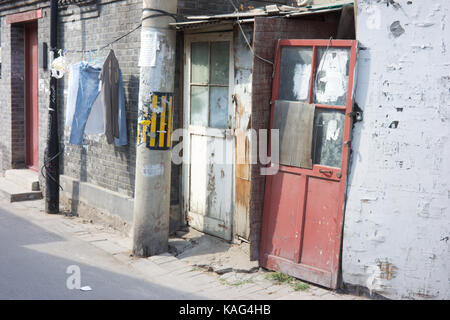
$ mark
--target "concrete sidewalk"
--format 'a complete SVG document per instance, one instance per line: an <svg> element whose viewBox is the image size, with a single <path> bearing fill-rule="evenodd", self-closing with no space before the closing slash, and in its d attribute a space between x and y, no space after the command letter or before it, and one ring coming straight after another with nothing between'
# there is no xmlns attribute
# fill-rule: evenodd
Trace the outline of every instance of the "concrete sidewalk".
<svg viewBox="0 0 450 320"><path fill-rule="evenodd" d="M180 259L169 253L162 254L145 259L132 257L130 250L132 239L105 225L92 223L92 221L81 218L62 215L48 215L44 213L44 200L39 200L16 203L8 203L0 198L0 206L32 223L67 237L74 237L106 252L116 259L117 263L124 265L129 268L131 274L139 273L150 283L181 291L194 298L235 300L244 299L264 299L271 300L275 299L314 300L344 300L367 299L358 296L343 294L291 279L285 282L280 283L270 279L270 273L260 268L255 272L237 272L232 270L222 274L206 271L211 269L200 267L194 250L188 254L178 253Z"/></svg>

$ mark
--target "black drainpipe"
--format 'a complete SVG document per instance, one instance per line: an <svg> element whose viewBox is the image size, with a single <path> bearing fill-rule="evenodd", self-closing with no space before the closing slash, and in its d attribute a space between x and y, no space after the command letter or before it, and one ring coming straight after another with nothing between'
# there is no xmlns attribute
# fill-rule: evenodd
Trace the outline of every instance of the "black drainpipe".
<svg viewBox="0 0 450 320"><path fill-rule="evenodd" d="M59 157L60 153L59 148L58 115L57 96L57 79L50 75L50 98L48 116L47 141L47 146L44 159L44 165L46 170L45 179L45 210L47 213L54 214L59 213ZM56 58L57 52L57 27L58 5L58 0L50 0L50 8L51 12L50 21L50 47L53 52L53 57Z"/></svg>

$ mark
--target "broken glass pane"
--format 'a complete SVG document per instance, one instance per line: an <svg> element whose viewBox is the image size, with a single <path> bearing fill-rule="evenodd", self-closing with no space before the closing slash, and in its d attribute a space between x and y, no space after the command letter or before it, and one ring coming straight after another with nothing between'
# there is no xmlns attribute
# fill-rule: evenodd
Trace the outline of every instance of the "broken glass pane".
<svg viewBox="0 0 450 320"><path fill-rule="evenodd" d="M282 50L281 58L280 79L279 100L301 101L308 102L310 84L312 57L312 47L284 47Z"/></svg>
<svg viewBox="0 0 450 320"><path fill-rule="evenodd" d="M320 109L316 109L314 118L313 141L313 163L327 166L341 168L342 149L345 118L345 112L342 110Z"/></svg>
<svg viewBox="0 0 450 320"><path fill-rule="evenodd" d="M191 125L198 125L206 127L208 126L208 86L196 86L192 85L191 88L191 97L190 120Z"/></svg>
<svg viewBox="0 0 450 320"><path fill-rule="evenodd" d="M228 120L228 87L216 87L210 86L210 127L217 128L228 128L227 118Z"/></svg>
<svg viewBox="0 0 450 320"><path fill-rule="evenodd" d="M209 79L209 42L196 42L192 43L191 50L191 83L208 83Z"/></svg>
<svg viewBox="0 0 450 320"><path fill-rule="evenodd" d="M319 104L336 105L340 105L342 106L346 104L348 81L349 72L350 52L350 48L331 48L321 47L317 49L318 55L318 61L314 91L315 93L314 102Z"/></svg>
<svg viewBox="0 0 450 320"><path fill-rule="evenodd" d="M224 41L222 42L211 42L211 84L215 84L228 85L229 73L229 41Z"/></svg>

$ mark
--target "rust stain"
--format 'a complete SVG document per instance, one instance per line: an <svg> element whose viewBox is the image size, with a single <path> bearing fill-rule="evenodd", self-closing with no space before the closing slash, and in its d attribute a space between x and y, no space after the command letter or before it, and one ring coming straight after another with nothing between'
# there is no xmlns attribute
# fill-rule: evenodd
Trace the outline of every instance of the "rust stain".
<svg viewBox="0 0 450 320"><path fill-rule="evenodd" d="M385 259L385 261L378 259L377 261L377 265L381 272L380 277L382 279L391 280L396 274L396 269L398 269L387 260L389 259Z"/></svg>
<svg viewBox="0 0 450 320"><path fill-rule="evenodd" d="M249 153L249 142L248 137L245 131L241 130L237 130L236 133L236 156L235 154L236 159L235 164L236 162L236 177L241 179L250 180L250 176Z"/></svg>
<svg viewBox="0 0 450 320"><path fill-rule="evenodd" d="M250 200L250 188L251 184L250 181L245 180L237 177L236 182L236 204L244 208L248 211Z"/></svg>

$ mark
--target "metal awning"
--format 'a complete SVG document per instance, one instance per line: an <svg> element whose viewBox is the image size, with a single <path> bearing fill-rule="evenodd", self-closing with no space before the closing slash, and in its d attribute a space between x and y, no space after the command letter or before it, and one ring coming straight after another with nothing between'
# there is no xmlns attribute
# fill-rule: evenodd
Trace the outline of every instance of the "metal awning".
<svg viewBox="0 0 450 320"><path fill-rule="evenodd" d="M229 24L233 24L237 22L242 23L246 23L253 22L255 17L266 16L276 16L288 18L293 18L305 15L324 13L341 10L344 5L354 5L354 0L336 0L338 1L326 4L304 6L306 7L295 7L283 5L268 5L264 7L257 8L247 11L213 15L190 16L186 17L187 21L171 23L169 24L179 30L183 29L204 27L212 25Z"/></svg>

